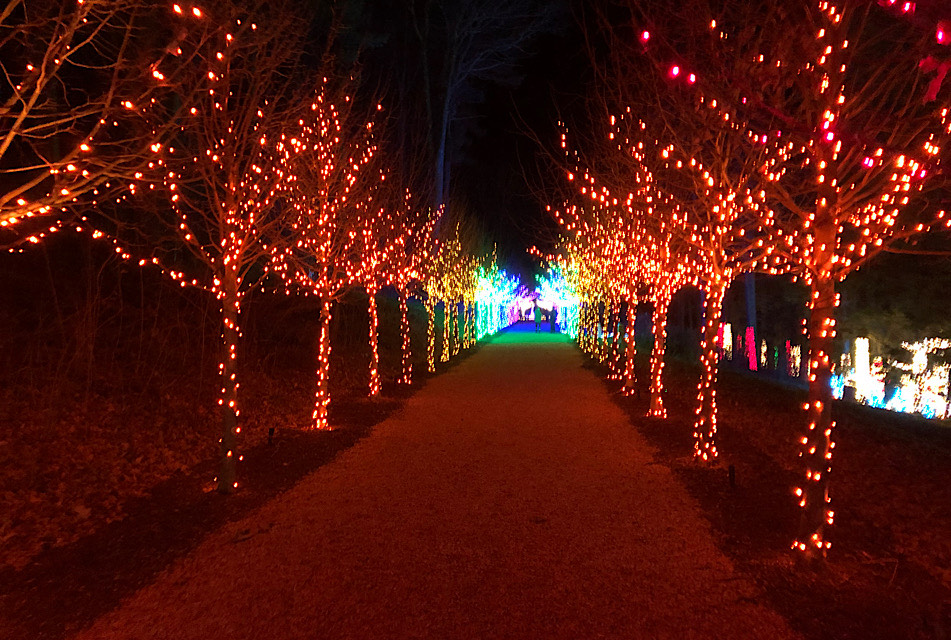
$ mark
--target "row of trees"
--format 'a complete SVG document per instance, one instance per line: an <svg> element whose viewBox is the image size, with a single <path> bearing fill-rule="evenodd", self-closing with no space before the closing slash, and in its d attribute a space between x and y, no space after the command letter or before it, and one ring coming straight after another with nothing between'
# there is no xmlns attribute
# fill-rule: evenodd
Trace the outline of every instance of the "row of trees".
<svg viewBox="0 0 951 640"><path fill-rule="evenodd" d="M222 1L208 7L175 4L168 8L141 0L90 0L38 10L24 2L11 2L0 16L4 61L10 96L3 108L3 187L0 196L0 223L11 247L40 242L46 235L67 228L110 240L122 258L158 268L183 286L205 288L220 304L221 342L219 407L221 416L219 491L230 492L237 487L238 436L241 430L239 363L242 305L250 291L258 287L315 297L321 306L313 428L328 429L330 325L334 304L356 286L368 292L370 324L369 396L380 394L376 301L383 286L395 288L400 298L403 370L398 382L412 382L407 297L421 295L429 313L429 364L435 370L434 314L441 301L444 315L443 361L475 340L474 304L479 277L499 270L473 227L446 209L440 186L434 187L426 155L412 156L388 136L386 113L349 63L340 62L337 38L345 30L336 17L324 21L319 11L303 13L296 2Z"/></svg>
<svg viewBox="0 0 951 640"><path fill-rule="evenodd" d="M694 433L696 458L709 463L717 460L716 383L723 296L739 275L750 272L792 275L810 288L805 331L809 347L809 390L800 453L804 478L795 493L802 509L801 527L792 547L808 555L824 555L831 545L829 533L834 517L829 491L836 426L830 415L832 346L836 331L837 284L879 252L950 224L938 188L946 184L941 161L951 129L947 90L934 70L948 58L945 16L939 3L898 4L865 0L822 1L793 6L782 2L748 5L712 0L696 0L673 7L616 7L595 13L592 19L606 39L590 41L590 53L600 77L591 112L600 129L562 130L563 164L571 190L565 205L552 210L564 234L558 260L583 298L581 344L603 356L597 309L626 302L630 314L640 300L653 302L650 416L665 417L662 392L666 313L671 298L681 287L694 286L703 293L704 317ZM629 334L624 389L634 384L634 338Z"/></svg>

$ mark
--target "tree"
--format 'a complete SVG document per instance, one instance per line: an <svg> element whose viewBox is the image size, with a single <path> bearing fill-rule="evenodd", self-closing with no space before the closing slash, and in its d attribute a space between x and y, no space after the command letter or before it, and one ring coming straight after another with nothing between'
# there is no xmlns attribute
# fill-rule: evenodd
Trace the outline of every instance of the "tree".
<svg viewBox="0 0 951 640"><path fill-rule="evenodd" d="M555 21L558 11L557 4L531 0L500 3L489 0L413 0L408 6L412 31L415 35L421 73L419 81L424 101L426 138L433 165L434 201L436 207L446 204L449 192L454 146L458 147L466 125L463 115L465 107L481 99L478 82L505 82L513 78L515 66L529 44Z"/></svg>
<svg viewBox="0 0 951 640"><path fill-rule="evenodd" d="M192 93L197 90L193 73L200 45L214 27L198 7L183 11L177 4L171 14L166 6L143 0L90 0L68 3L28 3L23 0L9 0L0 12L0 57L3 70L4 98L0 106L0 173L4 187L0 188L0 226L10 229L29 218L41 217L45 225L81 207L97 205L142 183L179 127L179 119L191 104Z"/></svg>
<svg viewBox="0 0 951 640"><path fill-rule="evenodd" d="M753 268L771 271L790 270L810 287L808 331L810 349L808 427L801 441L805 480L796 490L803 516L794 548L813 556L824 554L831 544L827 533L833 521L829 489L835 423L831 419L830 359L835 333L836 284L886 246L913 237L948 217L928 200L926 186L940 175L940 156L949 133L946 91L928 75L935 69L919 63L945 55L928 53L943 46L939 31L923 30L889 13L911 10L914 5L850 0L797 6L779 2L749 6L733 3L695 2L684 9L685 15L653 16L655 22L643 24L642 39L654 42L658 29L671 44L668 65L671 76L692 79L703 89L708 106L722 117L743 123L749 146L761 145L766 158L759 175L759 191L769 204L760 211L758 234L766 253ZM781 28L784 38L774 37Z"/></svg>
<svg viewBox="0 0 951 640"><path fill-rule="evenodd" d="M218 490L227 493L237 488L236 451L240 422L238 367L241 304L245 296L265 274L262 263L285 224L283 213L275 204L275 197L289 177L283 169L274 143L292 111L294 83L289 72L301 52L302 34L296 29L299 22L288 7L252 5L248 11L227 3L218 3L208 19L224 28L204 45L197 72L207 77L210 86L195 103L164 158L165 186L172 208L159 211L158 219L172 235L163 237L172 244L157 247L166 263L175 261L184 248L193 261L170 274L184 284L187 280L214 293L221 305L222 353L219 368L221 387L219 401L222 423ZM187 278L185 270L204 273Z"/></svg>
<svg viewBox="0 0 951 640"><path fill-rule="evenodd" d="M423 278L422 273L432 254L436 249L434 242L435 229L442 215L442 209L434 212L419 199L414 199L411 192L407 190L404 195L397 218L402 222L402 232L395 241L388 260L389 270L385 278L388 285L396 289L399 298L401 349L401 374L397 382L404 384L412 384L411 340L408 313L408 299L412 285ZM428 332L432 334L432 315L427 313L429 320Z"/></svg>
<svg viewBox="0 0 951 640"><path fill-rule="evenodd" d="M279 146L284 170L288 177L280 198L290 220L279 243L271 250L272 272L280 276L288 287L296 287L317 298L321 306L317 361L317 377L313 429L328 429L330 332L333 305L360 280L361 255L368 246L375 246L382 211L376 206L375 199L385 174L376 163L377 148L373 135L374 123L355 105L347 83L328 79L319 86L299 120L282 134Z"/></svg>

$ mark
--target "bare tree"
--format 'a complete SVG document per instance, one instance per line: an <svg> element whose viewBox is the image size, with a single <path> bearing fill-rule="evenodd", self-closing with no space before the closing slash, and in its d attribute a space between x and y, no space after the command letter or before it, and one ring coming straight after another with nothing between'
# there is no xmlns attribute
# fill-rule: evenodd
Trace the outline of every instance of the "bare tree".
<svg viewBox="0 0 951 640"><path fill-rule="evenodd" d="M283 134L280 146L288 179L282 198L291 221L272 255L272 270L283 278L288 286L298 287L317 298L321 306L317 361L317 383L313 424L315 429L328 429L330 332L333 304L361 280L361 274L376 279L381 272L388 246L383 242L380 251L369 256L381 263L371 269L360 259L367 249L376 250L378 235L384 228L386 211L378 206L376 201L385 173L379 169L373 123L354 103L348 85L329 80L319 87L299 121ZM371 324L371 338L375 338L375 325Z"/></svg>
<svg viewBox="0 0 951 640"><path fill-rule="evenodd" d="M553 24L557 15L557 5L536 0L502 3L491 0L413 0L408 5L419 51L421 72L420 82L424 100L426 136L433 164L434 198L437 207L446 203L449 194L454 145L458 146L464 131L463 109L480 99L478 85L480 81L504 82L513 77L516 65L530 43Z"/></svg>
<svg viewBox="0 0 951 640"><path fill-rule="evenodd" d="M199 49L216 27L197 7L186 10L143 0L86 0L82 2L31 2L27 0L8 0L0 10L0 55L3 87L0 117L0 225L9 229L29 218L57 219L81 206L94 206L149 179L168 141L180 125L179 117L190 107L192 94L198 89L194 75Z"/></svg>
<svg viewBox="0 0 951 640"><path fill-rule="evenodd" d="M302 36L290 7L258 4L246 9L220 2L208 19L224 27L202 51L200 72L210 80L209 88L195 104L167 153L165 187L172 207L158 212L158 219L172 235L164 237L155 250L165 264L180 263L177 279L201 286L215 294L221 306L222 352L219 368L221 387L219 401L222 423L218 490L227 493L237 488L236 452L240 423L238 368L241 304L246 294L265 273L263 265L273 242L281 235L286 213L275 207L275 197L288 177L282 167L276 144L295 103L291 100L296 86L288 72L300 55ZM183 262L179 257L184 248L192 260Z"/></svg>
<svg viewBox="0 0 951 640"><path fill-rule="evenodd" d="M808 333L810 346L808 428L801 440L805 482L796 490L804 515L794 547L810 555L822 555L831 545L827 533L834 519L828 492L835 426L831 418L831 351L835 334L836 283L885 247L923 232L948 218L928 197L927 184L940 174L940 159L949 131L946 92L925 62L946 55L936 31L899 19L912 5L850 0L799 5L776 3L744 5L699 0L669 8L640 6L641 25L627 29L630 56L653 61L668 77L669 92L695 92L700 103L725 122L739 123L744 136L735 139L749 147L761 147L755 181L749 191L762 199L753 234L764 251L750 265L766 272L791 271L810 285ZM678 129L667 133L683 139L681 123L691 117L689 109L679 109ZM740 175L733 159L721 167L731 176ZM726 182L717 174L713 184Z"/></svg>

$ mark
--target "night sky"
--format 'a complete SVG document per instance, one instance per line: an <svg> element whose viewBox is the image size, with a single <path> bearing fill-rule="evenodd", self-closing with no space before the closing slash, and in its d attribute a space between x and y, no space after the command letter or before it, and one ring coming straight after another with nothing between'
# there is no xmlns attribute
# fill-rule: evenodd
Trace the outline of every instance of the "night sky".
<svg viewBox="0 0 951 640"><path fill-rule="evenodd" d="M531 273L531 261L525 250L532 245L545 246L556 229L545 208L544 181L547 177L545 150L538 147L540 142L553 146L557 139L556 124L562 109L581 102L586 77L584 72L586 60L581 47L581 36L576 23L568 22L558 32L544 36L520 66L521 82L516 86L488 86L480 120L481 129L472 141L462 165L456 172L458 193L472 205L473 211L483 223L486 231L499 245L500 260L525 276Z"/></svg>
<svg viewBox="0 0 951 640"><path fill-rule="evenodd" d="M476 116L476 124L467 133L464 145L457 157L453 177L453 195L481 224L489 240L497 243L500 265L521 275L523 283L530 284L539 266L526 252L530 246L552 249L551 242L557 229L543 206L553 203L546 198L544 181L551 179L550 164L545 154L555 147L558 134L556 124L564 111L579 108L584 96L584 86L589 80L581 30L573 16L573 0L555 0L551 3L560 16L555 27L539 37L517 63L515 83L478 83L485 100L470 107Z"/></svg>

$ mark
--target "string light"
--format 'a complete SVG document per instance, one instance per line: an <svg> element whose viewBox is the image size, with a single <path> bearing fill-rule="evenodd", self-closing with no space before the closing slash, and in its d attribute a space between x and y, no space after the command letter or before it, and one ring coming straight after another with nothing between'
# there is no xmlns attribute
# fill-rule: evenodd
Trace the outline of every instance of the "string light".
<svg viewBox="0 0 951 640"><path fill-rule="evenodd" d="M143 12L141 3L102 12L96 3L75 2L50 20L21 21L16 11L6 26L23 48L26 63L4 67L11 94L20 96L8 113L0 154L5 161L5 187L0 196L0 229L19 232L25 222L46 219L43 224L55 226L81 207L94 207L127 196L161 161L160 150L182 127L176 113L161 109L164 99L173 95L181 102L188 102L200 89L191 82L192 48L184 56L181 45L199 43L209 25L200 20L202 13L184 16ZM113 35L122 38L142 27L138 20L170 21L177 38L174 43L163 42L153 49L123 47L118 54L102 43ZM64 76L77 67L90 79L80 105L63 93ZM57 153L52 155L35 147L33 141L57 139ZM45 235L24 231L34 244ZM142 73L120 74L115 70L134 67ZM92 88L101 84L104 88L99 94ZM146 62L131 65L132 57Z"/></svg>

